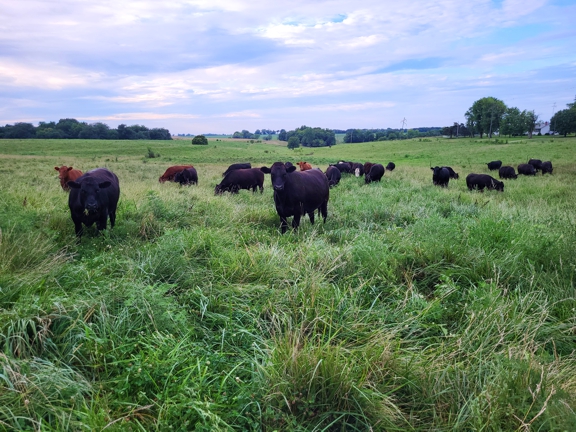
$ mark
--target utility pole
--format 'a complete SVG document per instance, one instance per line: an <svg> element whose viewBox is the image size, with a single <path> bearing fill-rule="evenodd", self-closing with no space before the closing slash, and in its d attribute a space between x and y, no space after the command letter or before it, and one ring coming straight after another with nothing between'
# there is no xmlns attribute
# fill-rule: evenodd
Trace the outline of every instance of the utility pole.
<svg viewBox="0 0 576 432"><path fill-rule="evenodd" d="M555 130L554 132L552 121L551 121L550 130L550 132L552 135L555 134ZM555 103L554 101L552 108L553 106L553 112L552 119L550 120L552 120L555 114L556 101Z"/></svg>

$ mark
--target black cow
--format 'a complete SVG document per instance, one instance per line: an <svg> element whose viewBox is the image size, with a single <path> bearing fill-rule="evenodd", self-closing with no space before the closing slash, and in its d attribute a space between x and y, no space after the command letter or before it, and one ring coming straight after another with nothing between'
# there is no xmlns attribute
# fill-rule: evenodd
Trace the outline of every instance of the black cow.
<svg viewBox="0 0 576 432"><path fill-rule="evenodd" d="M394 163L393 162L389 162L385 168L389 171L393 171L395 168L396 167Z"/></svg>
<svg viewBox="0 0 576 432"><path fill-rule="evenodd" d="M541 167L542 175L546 174L547 173L552 174L553 170L553 167L551 161L546 161L542 163Z"/></svg>
<svg viewBox="0 0 576 432"><path fill-rule="evenodd" d="M283 235L286 231L288 226L287 221L287 217L293 216L292 227L296 230L300 223L300 219L303 214L308 214L312 225L314 222L314 212L317 208L325 223L327 216L327 206L329 198L329 183L326 175L317 169L302 171L296 171L295 167L288 168L281 162L275 162L270 168L266 167L261 167L262 173L271 173L271 179L274 190L274 200L277 212L281 221L281 231Z"/></svg>
<svg viewBox="0 0 576 432"><path fill-rule="evenodd" d="M443 187L447 187L449 183L450 178L450 174L449 170L445 167L439 167L437 166L433 168L429 168L433 171L433 184L436 185Z"/></svg>
<svg viewBox="0 0 576 432"><path fill-rule="evenodd" d="M511 166L502 166L499 170L499 177L502 179L517 179L517 175L515 172L514 168Z"/></svg>
<svg viewBox="0 0 576 432"><path fill-rule="evenodd" d="M502 161L498 160L494 161L492 161L488 163L487 164L488 168L490 171L497 170L502 166Z"/></svg>
<svg viewBox="0 0 576 432"><path fill-rule="evenodd" d="M98 230L102 230L106 228L108 216L110 220L111 229L115 224L116 212L120 191L118 177L110 171L104 168L98 168L84 174L75 181L70 181L66 184L71 188L69 198L69 206L72 219L75 225L75 232L77 237L80 238L83 232L82 223L88 227L95 223Z"/></svg>
<svg viewBox="0 0 576 432"><path fill-rule="evenodd" d="M365 183L368 184L374 181L375 182L376 181L380 182L382 177L385 173L385 169L383 165L379 164L375 164L373 165L372 165L369 172L365 173Z"/></svg>
<svg viewBox="0 0 576 432"><path fill-rule="evenodd" d="M476 189L482 191L484 190L484 188L501 191L502 193L504 190L504 183L497 180L490 176L486 174L477 174L471 173L466 177L466 181L468 189L471 190Z"/></svg>
<svg viewBox="0 0 576 432"><path fill-rule="evenodd" d="M291 162L289 162L289 161L285 163L286 168L288 168L294 166Z"/></svg>
<svg viewBox="0 0 576 432"><path fill-rule="evenodd" d="M530 159L528 162L528 164L532 165L534 168L536 172L537 172L542 169L542 161L538 159Z"/></svg>
<svg viewBox="0 0 576 432"><path fill-rule="evenodd" d="M261 194L263 191L264 175L259 168L252 168L248 169L240 169L231 171L222 181L222 182L215 187L215 194L218 195L224 192L238 193L240 189L252 190L253 194L259 186Z"/></svg>
<svg viewBox="0 0 576 432"><path fill-rule="evenodd" d="M252 168L250 163L236 163L231 165L227 168L227 169L222 175L222 177L224 177L232 171L240 169L248 169Z"/></svg>
<svg viewBox="0 0 576 432"><path fill-rule="evenodd" d="M354 172L355 176L358 177L363 176L365 173L363 164L355 162L350 163L349 161L349 164L351 164L351 172Z"/></svg>
<svg viewBox="0 0 576 432"><path fill-rule="evenodd" d="M535 176L536 175L536 171L533 165L529 164L522 164L518 165L518 174Z"/></svg>
<svg viewBox="0 0 576 432"><path fill-rule="evenodd" d="M332 166L334 166L342 173L351 173L352 171L350 164L347 162L339 162L336 164Z"/></svg>
<svg viewBox="0 0 576 432"><path fill-rule="evenodd" d="M174 178L174 182L180 183L181 186L184 185L198 184L198 177L196 169L192 167L193 168L188 168L176 174Z"/></svg>
<svg viewBox="0 0 576 432"><path fill-rule="evenodd" d="M335 166L331 165L329 165L325 173L329 183L329 186L332 187L336 185L340 182L341 178L341 173Z"/></svg>
<svg viewBox="0 0 576 432"><path fill-rule="evenodd" d="M369 162L365 162L364 165L364 170L365 174L370 172L371 167L375 164L370 162Z"/></svg>
<svg viewBox="0 0 576 432"><path fill-rule="evenodd" d="M443 166L442 168L444 168L448 170L450 179L459 179L459 174L454 171L451 167L447 166Z"/></svg>

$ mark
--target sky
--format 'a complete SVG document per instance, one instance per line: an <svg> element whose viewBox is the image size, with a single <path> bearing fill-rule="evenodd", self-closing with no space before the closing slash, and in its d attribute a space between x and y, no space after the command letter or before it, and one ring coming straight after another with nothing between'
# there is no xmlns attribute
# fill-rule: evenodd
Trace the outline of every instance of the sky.
<svg viewBox="0 0 576 432"><path fill-rule="evenodd" d="M288 2L257 0L173 0L165 2L142 0L0 0L0 123L54 121L71 117L88 123L103 122L114 128L122 123L168 128L172 134L232 133L244 129L293 129L302 125L335 129L362 128L400 128L405 118L407 128L441 126L465 121L464 114L476 99L492 96L520 109L535 110L542 120L549 120L555 110L563 109L576 98L576 0L408 0L403 2L380 0L292 0Z"/></svg>

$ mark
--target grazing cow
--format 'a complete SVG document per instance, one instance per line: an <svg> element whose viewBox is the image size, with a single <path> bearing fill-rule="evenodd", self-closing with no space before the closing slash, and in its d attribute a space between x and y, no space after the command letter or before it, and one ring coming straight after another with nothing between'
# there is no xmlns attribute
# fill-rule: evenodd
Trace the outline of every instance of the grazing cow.
<svg viewBox="0 0 576 432"><path fill-rule="evenodd" d="M277 212L281 221L281 231L283 235L288 228L287 217L293 216L292 227L297 230L302 215L308 214L312 225L314 222L314 212L317 208L325 223L327 216L327 206L329 198L329 183L325 174L318 169L297 172L294 167L287 168L282 162L275 162L270 168L266 167L261 168L262 172L271 174L271 179L274 190L274 200Z"/></svg>
<svg viewBox="0 0 576 432"><path fill-rule="evenodd" d="M393 171L395 168L396 167L394 163L393 162L389 162L386 167L385 167L387 171Z"/></svg>
<svg viewBox="0 0 576 432"><path fill-rule="evenodd" d="M74 181L78 179L83 174L80 170L74 169L72 167L68 167L64 165L60 167L54 167L55 170L59 172L59 178L61 186L64 191L69 191L71 188L67 185L68 181Z"/></svg>
<svg viewBox="0 0 576 432"><path fill-rule="evenodd" d="M233 193L238 193L240 189L252 190L253 194L258 187L263 194L264 173L258 168L251 168L249 169L232 170L222 181L222 182L215 187L215 194L219 195L227 191Z"/></svg>
<svg viewBox="0 0 576 432"><path fill-rule="evenodd" d="M351 165L347 162L339 162L336 164L332 166L334 166L342 173L350 173L352 172Z"/></svg>
<svg viewBox="0 0 576 432"><path fill-rule="evenodd" d="M192 167L193 168L188 168L176 174L174 180L175 182L180 183L180 186L194 184L198 185L198 177L196 169Z"/></svg>
<svg viewBox="0 0 576 432"><path fill-rule="evenodd" d="M499 170L499 177L502 179L517 179L517 175L515 172L514 168L511 166L502 166Z"/></svg>
<svg viewBox="0 0 576 432"><path fill-rule="evenodd" d="M373 164L371 167L369 172L365 173L365 183L368 184L376 181L380 182L382 178L385 173L385 169L383 165L379 164Z"/></svg>
<svg viewBox="0 0 576 432"><path fill-rule="evenodd" d="M226 171L222 174L222 177L224 177L230 172L234 170L241 169L248 169L252 168L250 163L237 163L229 166Z"/></svg>
<svg viewBox="0 0 576 432"><path fill-rule="evenodd" d="M300 161L296 164L300 167L300 171L312 170L312 166L309 163Z"/></svg>
<svg viewBox="0 0 576 432"><path fill-rule="evenodd" d="M355 162L347 162L349 163L351 167L351 171L354 172L355 176L358 177L363 176L365 173L363 164Z"/></svg>
<svg viewBox="0 0 576 432"><path fill-rule="evenodd" d="M340 182L341 178L341 173L335 166L331 165L329 165L325 173L329 183L329 186L332 187L336 185Z"/></svg>
<svg viewBox="0 0 576 432"><path fill-rule="evenodd" d="M498 160L494 161L492 161L488 163L487 164L488 168L490 171L497 170L502 166L502 161Z"/></svg>
<svg viewBox="0 0 576 432"><path fill-rule="evenodd" d="M174 178L176 174L188 168L193 168L193 166L191 165L179 165L177 166L172 166L167 169L162 176L159 177L159 183L163 183L167 181L174 181Z"/></svg>
<svg viewBox="0 0 576 432"><path fill-rule="evenodd" d="M450 173L448 169L444 167L439 167L437 166L433 168L429 168L433 171L433 184L436 185L443 187L448 187L449 182L450 178Z"/></svg>
<svg viewBox="0 0 576 432"><path fill-rule="evenodd" d="M471 190L476 189L483 192L484 188L501 191L502 193L504 190L504 183L497 180L490 176L486 174L477 174L471 173L466 177L466 181L468 189Z"/></svg>
<svg viewBox="0 0 576 432"><path fill-rule="evenodd" d="M75 181L69 181L68 185L71 189L69 197L69 206L72 219L75 225L75 232L77 237L80 238L83 232L82 223L88 227L95 223L98 231L105 229L109 216L111 228L115 225L116 212L120 191L118 177L113 173L105 168L99 168L88 172L80 177Z"/></svg>
<svg viewBox="0 0 576 432"><path fill-rule="evenodd" d="M530 159L528 162L528 164L532 165L534 168L536 172L537 172L542 169L542 161L538 159Z"/></svg>
<svg viewBox="0 0 576 432"><path fill-rule="evenodd" d="M364 163L364 170L365 174L370 172L371 167L375 164L370 162L365 162L367 163Z"/></svg>
<svg viewBox="0 0 576 432"><path fill-rule="evenodd" d="M459 179L459 174L454 171L451 167L447 166L443 166L442 168L444 168L448 170L450 179Z"/></svg>
<svg viewBox="0 0 576 432"><path fill-rule="evenodd" d="M536 175L536 171L533 165L529 164L522 164L518 165L518 174L535 176Z"/></svg>
<svg viewBox="0 0 576 432"><path fill-rule="evenodd" d="M551 161L546 161L542 163L541 167L542 175L546 174L547 173L552 174L553 170L553 167Z"/></svg>

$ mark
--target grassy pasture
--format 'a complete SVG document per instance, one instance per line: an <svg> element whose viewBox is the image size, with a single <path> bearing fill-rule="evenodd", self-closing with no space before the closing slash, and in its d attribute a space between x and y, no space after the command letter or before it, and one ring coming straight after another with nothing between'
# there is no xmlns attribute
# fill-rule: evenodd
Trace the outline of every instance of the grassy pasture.
<svg viewBox="0 0 576 432"><path fill-rule="evenodd" d="M379 142L290 151L281 144L209 139L209 146L191 146L189 140L124 142L120 141L0 140L0 430L262 430L266 431L405 430L576 430L576 294L574 284L576 265L576 138L536 137L532 140L447 140ZM322 169L338 159L396 163L397 168L376 185L348 176L331 193L327 223L311 225L304 217L299 230L281 236L268 177L264 193L214 196L214 187L229 163L251 161L254 167L280 161L305 160ZM121 196L115 229L98 236L90 228L78 245L66 202L53 167L64 163L84 171L105 165L120 177ZM555 174L505 181L505 192L468 192L464 179L469 172L488 173L485 163L497 159L514 166L532 157L553 161ZM184 162L196 165L200 185L185 188L156 181L166 167ZM445 190L432 185L430 165L451 165L461 176ZM148 146L162 157L145 159Z"/></svg>

